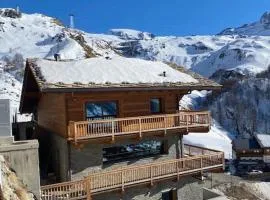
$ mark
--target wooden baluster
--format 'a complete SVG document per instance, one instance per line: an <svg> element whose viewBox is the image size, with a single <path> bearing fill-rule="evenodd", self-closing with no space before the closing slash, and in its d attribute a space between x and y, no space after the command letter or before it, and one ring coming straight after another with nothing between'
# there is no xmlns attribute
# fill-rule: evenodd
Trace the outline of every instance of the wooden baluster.
<svg viewBox="0 0 270 200"><path fill-rule="evenodd" d="M142 127L141 118L139 118L139 134L140 140L142 137Z"/></svg>
<svg viewBox="0 0 270 200"><path fill-rule="evenodd" d="M74 140L76 145L77 143L77 136L78 134L77 129L77 125L78 124L74 123Z"/></svg>
<svg viewBox="0 0 270 200"><path fill-rule="evenodd" d="M124 170L122 168L121 172L122 186L122 192L124 192L124 186L125 182L124 177L125 179L124 174Z"/></svg>
<svg viewBox="0 0 270 200"><path fill-rule="evenodd" d="M150 170L150 176L151 186L153 186L153 168L152 170L153 167L151 163Z"/></svg>
<svg viewBox="0 0 270 200"><path fill-rule="evenodd" d="M166 114L163 119L164 121L164 127L165 131L164 129L164 134L166 137L167 133L167 123L166 118L167 120Z"/></svg>
<svg viewBox="0 0 270 200"><path fill-rule="evenodd" d="M115 122L113 121L111 122L112 130L112 142L115 142L114 130L114 126Z"/></svg>

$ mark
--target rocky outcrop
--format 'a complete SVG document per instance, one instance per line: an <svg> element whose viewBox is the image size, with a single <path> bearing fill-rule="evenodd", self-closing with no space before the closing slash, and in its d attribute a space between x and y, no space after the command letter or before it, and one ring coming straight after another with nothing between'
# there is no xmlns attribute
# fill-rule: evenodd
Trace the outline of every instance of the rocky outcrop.
<svg viewBox="0 0 270 200"><path fill-rule="evenodd" d="M1 175L0 184L1 187L0 194L2 189L2 194L1 199L6 200L35 200L34 195L28 192L27 189L18 178L15 173L15 172L10 169L3 156L1 154L0 157L0 164L1 170L0 177Z"/></svg>
<svg viewBox="0 0 270 200"><path fill-rule="evenodd" d="M265 24L270 24L270 12L265 12L260 19L260 23Z"/></svg>
<svg viewBox="0 0 270 200"><path fill-rule="evenodd" d="M5 8L7 9L0 9L0 16L12 18L19 18L21 17L21 13L16 11L15 9L11 9Z"/></svg>

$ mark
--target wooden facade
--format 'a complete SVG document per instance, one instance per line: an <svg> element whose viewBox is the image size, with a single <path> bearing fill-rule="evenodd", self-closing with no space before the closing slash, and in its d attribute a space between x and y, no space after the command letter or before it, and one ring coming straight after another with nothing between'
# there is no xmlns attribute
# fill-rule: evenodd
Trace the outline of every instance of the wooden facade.
<svg viewBox="0 0 270 200"><path fill-rule="evenodd" d="M150 109L150 98L157 98L161 99L162 111L163 112L158 114L174 114L178 109L179 101L186 92L188 91L133 91L131 92L103 92L81 93L42 93L38 105L37 114L38 124L42 127L62 136L68 139L68 132L67 128L70 121L86 121L85 106L87 102L96 102L113 101L117 102L117 118L134 117L152 115Z"/></svg>

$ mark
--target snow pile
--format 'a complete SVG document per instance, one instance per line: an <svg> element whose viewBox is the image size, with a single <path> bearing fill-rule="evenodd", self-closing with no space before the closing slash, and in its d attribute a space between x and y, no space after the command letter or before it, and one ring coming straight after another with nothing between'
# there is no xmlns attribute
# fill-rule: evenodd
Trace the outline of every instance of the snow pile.
<svg viewBox="0 0 270 200"><path fill-rule="evenodd" d="M268 182L255 182L257 183L253 183L251 187L252 189L250 190L252 190L264 199L266 200L270 200L270 194L269 196L270 187L270 183Z"/></svg>
<svg viewBox="0 0 270 200"><path fill-rule="evenodd" d="M213 122L213 123L209 132L207 133L188 133L190 134L184 136L184 143L189 144L195 145L196 146L200 146L211 149L222 151L225 153L225 158L230 159L228 158L232 158L232 142L231 144L232 139L232 135L227 131L220 126L219 126L217 122Z"/></svg>
<svg viewBox="0 0 270 200"><path fill-rule="evenodd" d="M84 84L88 84L92 82L96 84L100 84L111 83L115 84L128 83L164 83L168 82L177 83L179 82L184 83L197 83L198 81L189 75L181 72L172 68L166 64L161 62L157 62L147 61L141 59L131 58L125 58L118 56L111 58L106 58L100 57L68 62L63 61L57 62L40 59L36 61L37 66L40 68L41 72L45 79L49 83L57 83L61 82L67 84L72 84L78 82Z"/></svg>

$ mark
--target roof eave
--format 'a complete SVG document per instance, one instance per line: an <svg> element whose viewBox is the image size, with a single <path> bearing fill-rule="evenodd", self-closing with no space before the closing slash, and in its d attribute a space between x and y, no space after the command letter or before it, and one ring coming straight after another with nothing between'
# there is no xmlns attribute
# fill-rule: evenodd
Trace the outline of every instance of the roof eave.
<svg viewBox="0 0 270 200"><path fill-rule="evenodd" d="M98 92L114 91L140 91L159 90L191 90L189 91L196 90L200 90L198 91L205 90L213 90L218 91L222 89L222 86L220 85L216 85L218 86L188 86L168 87L163 87L159 86L151 87L126 87L97 87L93 88L85 87L73 87L53 88L54 87L43 88L42 87L41 92L87 92L94 91Z"/></svg>

